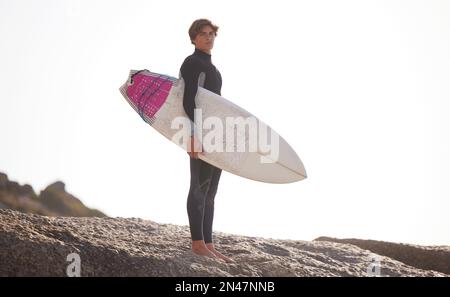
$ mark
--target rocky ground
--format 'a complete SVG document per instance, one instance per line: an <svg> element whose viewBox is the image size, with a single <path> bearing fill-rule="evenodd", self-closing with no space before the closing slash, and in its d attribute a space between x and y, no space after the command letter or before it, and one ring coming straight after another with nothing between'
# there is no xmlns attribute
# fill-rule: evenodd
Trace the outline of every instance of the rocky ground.
<svg viewBox="0 0 450 297"><path fill-rule="evenodd" d="M374 274L378 268L382 276L449 276L443 272L421 269L359 247L353 244L328 241L313 241L281 240L233 235L215 232L215 241L217 249L237 262L228 264L219 260L193 255L190 250L190 235L188 226L181 226L166 224L159 224L151 221L133 218L85 217L50 217L33 214L28 214L7 209L0 209L0 276L67 276L68 267L74 263L73 252L80 257L80 276L366 276ZM442 247L445 257L450 255L449 247Z"/></svg>

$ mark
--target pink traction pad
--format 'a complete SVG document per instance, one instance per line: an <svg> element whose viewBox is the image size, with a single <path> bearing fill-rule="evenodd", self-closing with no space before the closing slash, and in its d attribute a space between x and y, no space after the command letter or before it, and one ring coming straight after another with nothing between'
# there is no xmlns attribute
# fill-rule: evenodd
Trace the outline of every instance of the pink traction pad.
<svg viewBox="0 0 450 297"><path fill-rule="evenodd" d="M127 94L130 99L138 109L140 114L144 114L150 118L154 116L165 102L172 87L173 83L167 76L160 75L152 73L150 74L136 73L132 79L132 83L127 88Z"/></svg>

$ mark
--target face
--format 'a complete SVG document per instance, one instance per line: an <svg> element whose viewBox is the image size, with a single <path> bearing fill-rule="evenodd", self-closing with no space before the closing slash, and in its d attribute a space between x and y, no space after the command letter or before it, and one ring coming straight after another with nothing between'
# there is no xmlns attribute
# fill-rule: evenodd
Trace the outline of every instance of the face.
<svg viewBox="0 0 450 297"><path fill-rule="evenodd" d="M194 40L193 41L195 45L195 47L207 53L210 53L214 45L215 35L214 31L213 30L210 26L204 26L196 36Z"/></svg>

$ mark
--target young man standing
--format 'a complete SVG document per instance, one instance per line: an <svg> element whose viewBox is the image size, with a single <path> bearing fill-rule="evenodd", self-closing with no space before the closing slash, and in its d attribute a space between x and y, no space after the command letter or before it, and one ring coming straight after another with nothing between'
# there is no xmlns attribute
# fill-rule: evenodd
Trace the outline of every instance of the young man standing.
<svg viewBox="0 0 450 297"><path fill-rule="evenodd" d="M214 201L221 173L221 169L209 164L198 158L198 150L194 150L200 143L198 139L194 136L194 129L192 128L190 140L188 144L188 153L190 157L190 188L187 201L187 209L190 227L192 243L192 252L199 255L219 258L227 262L234 262L234 261L220 253L214 248L212 237L212 230L214 211ZM183 100L183 105L186 113L192 122L193 128L195 123L194 112L196 107L195 98L199 85L219 95L221 94L222 78L220 73L211 62L211 51L214 45L214 41L218 31L218 27L206 19L198 19L192 23L189 32L191 43L195 45L195 49L194 53L186 58L181 66L180 73L184 81L185 85Z"/></svg>

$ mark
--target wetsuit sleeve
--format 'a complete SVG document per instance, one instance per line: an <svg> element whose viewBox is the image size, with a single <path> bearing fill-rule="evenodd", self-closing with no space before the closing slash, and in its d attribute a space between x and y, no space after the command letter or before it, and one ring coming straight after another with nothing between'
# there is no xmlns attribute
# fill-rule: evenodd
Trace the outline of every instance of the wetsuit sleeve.
<svg viewBox="0 0 450 297"><path fill-rule="evenodd" d="M181 67L180 71L185 83L185 88L183 98L183 106L186 113L192 122L195 123L194 116L194 110L196 107L195 98L198 88L199 79L201 70L199 63L196 61L191 59L187 59Z"/></svg>

